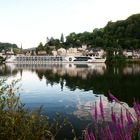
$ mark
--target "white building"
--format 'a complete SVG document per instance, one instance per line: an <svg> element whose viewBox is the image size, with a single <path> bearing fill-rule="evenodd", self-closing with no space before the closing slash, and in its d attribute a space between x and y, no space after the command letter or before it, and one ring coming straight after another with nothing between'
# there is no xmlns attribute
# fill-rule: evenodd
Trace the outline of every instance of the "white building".
<svg viewBox="0 0 140 140"><path fill-rule="evenodd" d="M123 50L123 55L128 58L132 58L133 55L133 51L131 50Z"/></svg>
<svg viewBox="0 0 140 140"><path fill-rule="evenodd" d="M83 50L86 50L87 49L87 45L85 44L82 45Z"/></svg>
<svg viewBox="0 0 140 140"><path fill-rule="evenodd" d="M57 55L61 56L65 56L66 54L66 49L62 48L61 48L57 50Z"/></svg>
<svg viewBox="0 0 140 140"><path fill-rule="evenodd" d="M6 51L6 55L14 55L13 49L11 47L10 51Z"/></svg>
<svg viewBox="0 0 140 140"><path fill-rule="evenodd" d="M140 50L135 51L137 50L133 51L133 57L132 58L136 59L140 59Z"/></svg>
<svg viewBox="0 0 140 140"><path fill-rule="evenodd" d="M103 58L105 56L106 52L101 48L93 48L95 49L90 50L88 54L96 57L97 58Z"/></svg>
<svg viewBox="0 0 140 140"><path fill-rule="evenodd" d="M57 56L57 51L55 50L53 50L52 53L53 56Z"/></svg>

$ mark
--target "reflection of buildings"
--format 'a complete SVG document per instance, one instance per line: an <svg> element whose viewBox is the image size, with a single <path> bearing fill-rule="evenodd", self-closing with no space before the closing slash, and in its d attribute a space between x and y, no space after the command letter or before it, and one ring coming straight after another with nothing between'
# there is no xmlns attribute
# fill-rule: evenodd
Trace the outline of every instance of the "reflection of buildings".
<svg viewBox="0 0 140 140"><path fill-rule="evenodd" d="M140 65L135 65L137 64L133 65L130 65L129 67L129 65L124 68L123 70L123 74L139 74L140 72Z"/></svg>
<svg viewBox="0 0 140 140"><path fill-rule="evenodd" d="M80 77L84 79L86 79L89 74L93 74L93 72L99 75L100 75L104 74L106 67L106 65L104 64L99 64L83 65L84 66L80 65L72 65L70 64L65 67L66 68L61 69L53 70L53 73L57 73L57 74L62 76L67 75L71 76L72 77L76 77L76 76Z"/></svg>
<svg viewBox="0 0 140 140"><path fill-rule="evenodd" d="M107 65L107 69L105 64L84 64L82 65L68 64L21 64L23 65L18 64L15 68L13 67L15 69L11 74L11 66L6 67L5 65L1 66L3 67L1 71L0 72L1 75L8 75L5 73L10 73L8 74L12 76L14 75L14 71L17 72L21 71L23 74L27 71L34 74L38 78L41 80L45 80L47 86L50 85L52 86L58 83L61 88L63 91L63 87L65 87L73 91L77 89L83 90L86 91L92 91L97 94L104 93L106 96L109 89L114 93L115 93L117 98L121 99L126 102L130 104L132 104L133 99L131 98L139 99L140 97L139 93L140 73L140 65L137 64L133 65L125 65L127 66L121 65L122 66L114 65ZM133 92L133 97L132 95Z"/></svg>
<svg viewBox="0 0 140 140"><path fill-rule="evenodd" d="M17 74L18 71L17 70L14 65L9 65L7 66L3 64L1 65L0 66L0 76L8 76L12 75L10 76Z"/></svg>
<svg viewBox="0 0 140 140"><path fill-rule="evenodd" d="M106 64L102 63L99 63L99 64L79 65L71 64L67 64L65 68L61 69L53 69L53 73L55 74L56 73L61 76L68 75L72 77L76 77L77 76L83 78L81 79L85 79L87 78L89 74L93 74L93 72L99 75L103 75L106 69Z"/></svg>
<svg viewBox="0 0 140 140"><path fill-rule="evenodd" d="M58 74L60 76L68 75L72 77L76 77L76 76L80 77L84 79L87 78L88 75L94 73L99 75L103 75L106 69L106 64L104 63L88 64L51 64L47 63L49 64L19 64L11 65L7 64L8 68L10 66L11 68L16 67L14 68L19 69L36 70L41 70L39 71L48 70L52 70L52 74Z"/></svg>

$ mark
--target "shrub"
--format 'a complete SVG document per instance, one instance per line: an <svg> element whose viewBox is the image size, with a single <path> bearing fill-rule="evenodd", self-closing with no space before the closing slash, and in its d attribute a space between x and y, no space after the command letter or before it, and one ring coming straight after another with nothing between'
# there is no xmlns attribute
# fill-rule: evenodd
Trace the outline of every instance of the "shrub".
<svg viewBox="0 0 140 140"><path fill-rule="evenodd" d="M34 111L28 111L24 108L24 104L22 104L20 100L20 96L17 94L20 87L16 87L18 81L14 81L9 85L6 84L6 80L0 80L0 139L3 140L10 140L8 139L15 140L54 140L57 135L60 131L65 125L70 125L73 131L74 139L77 140L74 129L72 125L68 120L67 118L64 118L64 120L61 120L61 116L58 112L52 123L49 123L49 119L47 115L42 115L41 112L42 108L40 107L38 110Z"/></svg>

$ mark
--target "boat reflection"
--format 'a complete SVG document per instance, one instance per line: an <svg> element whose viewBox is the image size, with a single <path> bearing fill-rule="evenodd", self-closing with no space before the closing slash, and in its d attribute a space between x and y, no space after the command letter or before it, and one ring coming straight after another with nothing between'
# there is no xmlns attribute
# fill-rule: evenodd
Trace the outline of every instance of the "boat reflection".
<svg viewBox="0 0 140 140"><path fill-rule="evenodd" d="M93 73L94 71L94 73L99 75L103 75L106 69L106 64L102 63L88 64L68 64L70 63L64 64L58 64L60 63L56 64L51 63L43 64L12 64L8 63L5 65L9 68L11 67L12 71L15 67L15 69L20 70L32 70L32 71L34 70L38 72L42 72L46 70L51 70L52 72L52 74L57 74L61 76L68 75L72 77L79 76L77 77L87 78L87 77L89 73Z"/></svg>
<svg viewBox="0 0 140 140"><path fill-rule="evenodd" d="M134 97L136 99L140 99L139 89L140 77L140 65L138 64L124 65L106 65L105 63L87 64L55 64L51 63L43 64L12 64L8 63L8 64L0 66L0 75L3 76L13 76L20 75L20 78L24 77L25 73L29 72L27 73L30 75L35 75L41 81L45 80L47 86L51 85L52 86L59 85L59 86L62 91L65 87L72 91L75 91L76 89L84 91L92 91L92 93L97 95L102 94L103 94L107 96L109 95L107 93L109 89L113 94L115 94L117 98L128 103L130 105L132 105ZM133 98L132 96L133 93Z"/></svg>

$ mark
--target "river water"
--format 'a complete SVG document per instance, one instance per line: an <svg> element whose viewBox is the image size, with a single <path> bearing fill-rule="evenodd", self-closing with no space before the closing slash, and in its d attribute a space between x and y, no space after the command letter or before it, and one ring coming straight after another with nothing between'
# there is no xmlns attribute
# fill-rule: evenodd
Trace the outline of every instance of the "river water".
<svg viewBox="0 0 140 140"><path fill-rule="evenodd" d="M140 64L110 65L103 64L99 64L43 64L45 65L39 64L34 65L28 64L12 64L0 65L0 78L8 77L8 82L11 82L12 80L21 79L20 82L21 88L20 92L21 102L25 103L25 107L29 109L34 109L42 105L43 105L43 112L49 115L50 119L54 118L56 112L59 112L63 119L63 117L67 116L74 126L76 131L78 135L82 135L82 131L85 127L89 125L92 120L91 111L94 108L95 100L98 105L101 96L104 106L106 114L106 118L109 119L110 109L112 106L119 112L121 107L117 104L109 100L108 91L110 90L112 93L114 95L131 109L134 100L140 100ZM66 137L70 134L66 134L65 138Z"/></svg>

